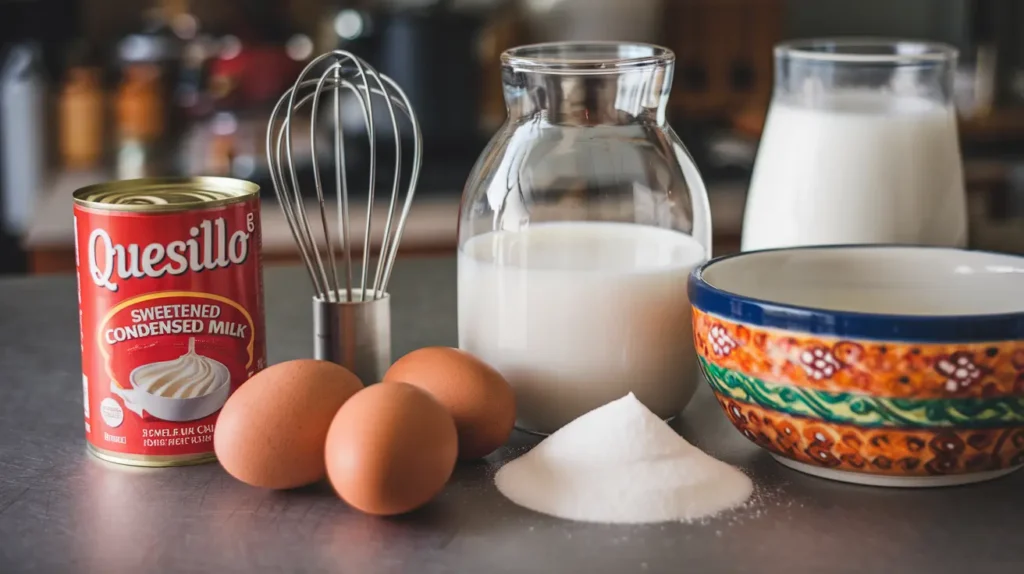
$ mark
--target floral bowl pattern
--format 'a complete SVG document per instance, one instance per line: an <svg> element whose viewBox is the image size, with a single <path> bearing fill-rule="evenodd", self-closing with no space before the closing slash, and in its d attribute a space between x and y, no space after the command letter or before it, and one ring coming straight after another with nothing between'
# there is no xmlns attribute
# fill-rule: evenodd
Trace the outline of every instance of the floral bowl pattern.
<svg viewBox="0 0 1024 574"><path fill-rule="evenodd" d="M689 286L696 349L701 369L732 424L749 440L771 452L780 462L804 472L844 481L893 486L932 486L973 482L1003 475L1024 465L1024 257L940 248L879 246L835 246L758 251L715 259L694 271Z"/></svg>

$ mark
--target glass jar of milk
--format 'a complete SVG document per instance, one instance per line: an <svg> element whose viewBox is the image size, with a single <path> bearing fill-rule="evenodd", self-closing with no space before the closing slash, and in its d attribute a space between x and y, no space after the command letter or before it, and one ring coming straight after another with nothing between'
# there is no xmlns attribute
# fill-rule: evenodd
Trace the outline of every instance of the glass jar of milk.
<svg viewBox="0 0 1024 574"><path fill-rule="evenodd" d="M590 410L631 393L664 419L677 415L691 398L697 379L686 285L688 272L707 259L711 249L711 225L706 189L692 160L665 118L675 56L667 49L649 45L609 43L552 43L515 48L502 55L504 90L509 116L470 174L461 204L458 265L458 318L460 347L496 367L516 390L518 427L529 432L550 433Z"/></svg>
<svg viewBox="0 0 1024 574"><path fill-rule="evenodd" d="M953 101L953 80L957 54L953 48L939 44L896 41L846 40L808 40L781 44L775 48L776 72L774 93L758 151L745 213L742 237L742 250L822 244L887 243L964 246L967 239L967 213L956 117Z"/></svg>

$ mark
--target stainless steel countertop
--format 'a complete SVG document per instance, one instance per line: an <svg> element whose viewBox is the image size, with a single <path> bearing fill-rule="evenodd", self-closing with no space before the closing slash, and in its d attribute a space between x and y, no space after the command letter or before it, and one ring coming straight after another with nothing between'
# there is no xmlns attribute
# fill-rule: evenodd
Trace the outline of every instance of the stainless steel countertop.
<svg viewBox="0 0 1024 574"><path fill-rule="evenodd" d="M678 427L685 437L714 455L746 469L759 488L751 506L701 523L640 526L589 525L557 520L516 507L496 491L490 478L505 459L521 452L533 440L521 435L485 463L461 464L445 493L423 510L395 519L370 518L350 509L323 485L287 492L263 491L234 481L215 464L174 469L138 469L107 464L90 457L84 449L75 287L73 277L0 280L0 571L4 573L302 572L391 573L579 572L584 573L673 572L700 573L725 572L892 572L953 573L1024 572L1024 472L985 484L934 490L890 490L833 483L786 470L734 431L704 387L685 412ZM425 345L450 345L456 343L454 259L400 260L392 283L395 356ZM311 354L311 320L305 272L298 268L269 268L266 273L269 349L272 362Z"/></svg>

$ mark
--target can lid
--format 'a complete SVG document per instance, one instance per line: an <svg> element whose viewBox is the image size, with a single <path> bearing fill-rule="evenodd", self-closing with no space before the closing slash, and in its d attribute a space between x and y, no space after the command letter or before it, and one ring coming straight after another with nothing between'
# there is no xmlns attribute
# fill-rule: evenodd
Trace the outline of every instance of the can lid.
<svg viewBox="0 0 1024 574"><path fill-rule="evenodd" d="M258 196L259 186L249 181L222 177L194 177L190 178L149 178L115 181L88 186L77 190L73 194L74 202L80 206L112 211L133 212L172 212L215 207Z"/></svg>

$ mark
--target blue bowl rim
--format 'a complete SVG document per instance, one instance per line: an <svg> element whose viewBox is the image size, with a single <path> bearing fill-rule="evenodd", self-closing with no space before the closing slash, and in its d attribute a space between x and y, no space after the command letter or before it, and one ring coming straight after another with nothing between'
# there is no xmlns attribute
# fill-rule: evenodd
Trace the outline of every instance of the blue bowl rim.
<svg viewBox="0 0 1024 574"><path fill-rule="evenodd" d="M1024 311L1011 313L939 316L886 314L851 311L837 311L791 304L780 303L735 294L713 286L704 279L704 273L711 266L728 259L760 253L805 250L855 248L860 249L931 249L995 255L1019 259L1024 265L1024 256L997 252L949 247L897 244L837 244L775 248L735 253L713 258L693 270L688 281L688 294L691 305L700 311L726 319L756 326L854 339L877 340L901 342L956 343L992 342L1012 340L1024 340Z"/></svg>

